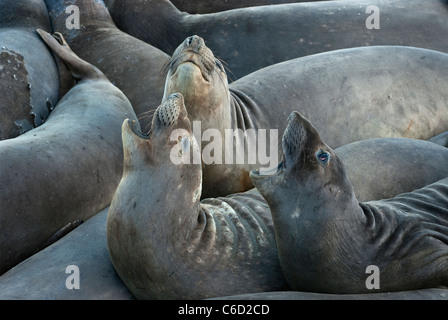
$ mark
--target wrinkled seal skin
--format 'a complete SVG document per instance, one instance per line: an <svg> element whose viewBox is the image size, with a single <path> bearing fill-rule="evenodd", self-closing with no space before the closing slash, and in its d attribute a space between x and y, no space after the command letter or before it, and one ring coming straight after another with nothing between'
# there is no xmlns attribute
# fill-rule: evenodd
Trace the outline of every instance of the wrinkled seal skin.
<svg viewBox="0 0 448 320"><path fill-rule="evenodd" d="M109 7L112 17L119 28L138 38L143 40L171 55L182 40L193 34L200 35L215 54L226 62L236 79L272 64L303 56L339 49L363 46L392 45L400 45L420 47L448 53L448 42L440 40L445 38L448 31L448 5L438 0L425 0L425 6L421 5L421 0L396 0L378 4L368 0L355 1L349 0L289 4L238 9L210 14L197 15L181 12L167 0L135 0L131 2L124 0L113 0ZM366 21L371 14L366 12L367 6L375 4L380 10L380 29L366 29Z"/></svg>
<svg viewBox="0 0 448 320"><path fill-rule="evenodd" d="M359 140L380 137L399 137L427 139L447 130L448 124L448 114L445 109L448 96L445 83L448 76L448 55L430 50L408 47L385 46L344 49L295 59L267 67L228 84L226 73L222 64L199 36L191 36L184 40L176 50L166 66L166 77L164 97L176 92L183 94L191 122L200 120L202 133L209 128L220 130L223 142L226 129L240 129L244 131L251 129L278 129L278 144L285 126L285 119L291 111L298 110L311 119L323 138L334 148ZM208 164L203 166L204 185L203 197L215 197L248 190L253 187L248 175L253 168L269 166L260 162L252 164L246 159L244 164L223 164ZM204 142L200 145L204 148L210 143ZM245 144L245 155L248 155L247 144ZM225 155L225 143L221 155ZM242 146L242 137L237 137ZM267 147L266 156L271 153Z"/></svg>
<svg viewBox="0 0 448 320"><path fill-rule="evenodd" d="M119 278L110 260L106 244L106 223L108 207L106 209L89 219L77 228L58 241L27 259L0 276L0 300L18 299L23 300L79 300L124 300L135 299ZM65 272L69 265L75 265L79 268L80 280L80 289L67 289L66 284L67 278L74 274Z"/></svg>
<svg viewBox="0 0 448 320"><path fill-rule="evenodd" d="M54 299L61 300L70 299L94 300L103 299L124 300L135 299L117 275L109 257L106 241L106 231L107 209L89 219L62 239L34 255L11 269L0 277L0 300L11 299ZM222 297L216 299L242 299L246 300L255 299L307 300L316 299L337 300L352 299L356 300L395 299L448 299L447 290L435 289L374 294L342 295L289 291L285 292L269 292ZM393 139L375 139L375 141L386 140L375 145L367 140L349 145L343 150L345 146L336 150L339 155L343 155L349 175L351 171L349 160L360 155L370 148L374 148L379 153L386 153L385 159L390 159L390 163L382 163L387 167L395 165L397 169L409 162L415 161L412 157L427 151L434 156L434 163L438 161L436 154L438 150L418 149L418 144L412 152L401 149L396 154L400 154L401 158L393 159L393 149L397 147ZM65 272L68 265L78 265L82 277L80 283L82 290L67 290L64 284L68 276ZM378 180L368 184L371 188L385 180L380 171L376 176ZM370 163L372 168L368 169L374 172L379 166L374 169L374 163ZM399 160L404 158L408 160L401 164ZM394 174L400 170L391 170L390 174ZM357 177L350 175L350 181ZM441 161L440 168L446 166ZM390 148L386 141L391 141ZM360 182L366 179L359 177ZM368 157L362 161L370 161ZM390 180L398 180L391 176ZM367 143L364 149L362 143ZM431 160L429 154L427 159ZM420 164L415 166L421 168Z"/></svg>
<svg viewBox="0 0 448 320"><path fill-rule="evenodd" d="M106 229L107 209L88 220L65 237L16 266L0 277L0 300L9 299L134 299L117 275L110 260L106 240ZM384 193L377 190L387 189L397 194L414 189L447 176L448 149L436 145L429 142L407 139L389 139L366 140L350 144L335 150L344 160L348 175L354 187L357 198L380 199L374 197ZM263 293L239 296L221 297L227 299L385 299L447 299L446 290L429 289L423 290L382 294L337 295L297 292ZM77 265L82 276L80 284L83 290L69 290L63 285L69 275L65 273L66 266ZM423 180L417 182L414 175L403 176L401 172L412 172L416 169L425 171L433 181L424 176L422 171L418 176ZM375 155L385 155L379 162ZM429 173L427 168L434 168L434 172Z"/></svg>
<svg viewBox="0 0 448 320"><path fill-rule="evenodd" d="M78 82L59 102L45 124L16 138L2 141L0 145L0 222L2 229L0 236L0 254L1 258L0 273L4 272L48 244L53 234L68 224L81 220L85 220L109 205L122 174L123 157L121 138L121 124L125 118L137 119L128 100L121 91L110 83L101 71L77 57L66 45L62 46L50 35L41 30L41 35L51 48L68 65Z"/></svg>
<svg viewBox="0 0 448 320"><path fill-rule="evenodd" d="M190 1L192 0L170 0L180 11L185 11L189 13L195 14L199 14L210 13L229 10L240 8L256 6L268 5L283 4L287 3L310 2L310 0L251 0L247 1L235 0L226 1L218 0Z"/></svg>
<svg viewBox="0 0 448 320"><path fill-rule="evenodd" d="M121 31L116 27L102 1L92 0L45 0L51 19L53 30L62 33L73 50L83 59L98 67L107 77L115 85L127 96L135 110L136 115L140 118L142 129L151 123L143 114L152 110L159 105L163 94L163 80L159 80L160 71L169 56L158 49ZM66 8L70 5L75 5L79 7L81 29L67 29L65 24L70 15L66 13Z"/></svg>
<svg viewBox="0 0 448 320"><path fill-rule="evenodd" d="M45 122L51 110L57 103L59 96L59 90L58 69L51 53L35 31L37 27L50 31L50 22L44 2L40 0L29 0L21 1L5 0L0 2L0 140L13 138L38 126Z"/></svg>
<svg viewBox="0 0 448 320"><path fill-rule="evenodd" d="M401 194L393 198L368 202L358 202L342 162L330 147L322 141L314 127L297 112L293 112L289 118L282 142L284 161L275 175L262 176L255 170L250 173L256 187L265 198L271 210L274 223L279 257L284 275L293 290L333 293L364 293L371 292L366 285L366 270L369 265L376 265L379 269L381 282L377 292L413 290L427 288L446 288L448 284L448 177L413 192Z"/></svg>
<svg viewBox="0 0 448 320"><path fill-rule="evenodd" d="M107 242L112 262L120 277L137 299L198 299L242 293L282 290L288 288L281 273L277 256L271 218L267 206L259 194L251 192L220 198L200 200L202 176L200 164L173 164L170 155L183 157L199 150L190 128L190 123L180 94L174 94L156 110L149 138L142 136L135 122L127 121L123 122L124 173L110 206L107 222ZM183 129L177 141L170 141L171 132L176 129Z"/></svg>

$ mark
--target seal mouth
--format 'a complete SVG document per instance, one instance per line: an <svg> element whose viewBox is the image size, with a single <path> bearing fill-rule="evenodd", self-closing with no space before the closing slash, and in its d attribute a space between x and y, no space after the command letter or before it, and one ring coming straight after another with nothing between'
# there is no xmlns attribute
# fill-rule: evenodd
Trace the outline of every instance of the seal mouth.
<svg viewBox="0 0 448 320"><path fill-rule="evenodd" d="M183 43L176 49L172 56L163 67L162 72L165 77L171 72L171 74L175 74L180 66L184 64L192 64L199 68L200 71L203 78L206 82L210 82L211 74L216 71L214 67L218 67L221 71L225 71L221 63L215 57L211 50L206 46L204 40L200 37L195 35L185 39Z"/></svg>
<svg viewBox="0 0 448 320"><path fill-rule="evenodd" d="M277 167L267 170L258 169L250 171L253 177L261 177L272 176L280 174L281 172L289 167L293 167L296 161L300 160L300 156L303 152L306 138L306 130L302 124L303 117L297 112L292 112L287 120L287 125L282 138L282 158Z"/></svg>
<svg viewBox="0 0 448 320"><path fill-rule="evenodd" d="M277 166L271 169L263 170L259 168L251 171L250 174L251 176L262 177L272 176L277 175L284 169L285 169L285 163L284 159L282 159Z"/></svg>

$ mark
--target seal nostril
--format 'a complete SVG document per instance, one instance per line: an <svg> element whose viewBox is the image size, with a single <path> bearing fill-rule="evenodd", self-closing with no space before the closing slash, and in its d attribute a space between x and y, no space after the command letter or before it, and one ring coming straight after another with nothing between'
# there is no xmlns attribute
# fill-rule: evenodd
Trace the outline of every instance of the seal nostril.
<svg viewBox="0 0 448 320"><path fill-rule="evenodd" d="M193 42L194 36L191 36L187 38L187 46L191 46L192 42Z"/></svg>

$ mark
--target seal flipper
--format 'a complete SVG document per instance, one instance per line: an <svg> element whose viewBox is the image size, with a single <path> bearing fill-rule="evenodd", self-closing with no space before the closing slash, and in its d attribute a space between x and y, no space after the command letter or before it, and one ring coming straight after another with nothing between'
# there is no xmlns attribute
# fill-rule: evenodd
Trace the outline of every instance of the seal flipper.
<svg viewBox="0 0 448 320"><path fill-rule="evenodd" d="M72 74L70 70L61 58L52 50L52 54L56 63L58 69L59 79L59 99L61 99L75 84L74 77L73 79ZM64 41L66 46L66 44L65 39L61 38L59 42Z"/></svg>
<svg viewBox="0 0 448 320"><path fill-rule="evenodd" d="M105 75L96 67L77 56L70 48L61 33L56 32L54 35L52 35L45 31L41 29L37 29L38 34L40 35L43 40L49 47L57 57L58 57L64 62L71 72L72 77L76 80L79 81L86 79L107 79Z"/></svg>

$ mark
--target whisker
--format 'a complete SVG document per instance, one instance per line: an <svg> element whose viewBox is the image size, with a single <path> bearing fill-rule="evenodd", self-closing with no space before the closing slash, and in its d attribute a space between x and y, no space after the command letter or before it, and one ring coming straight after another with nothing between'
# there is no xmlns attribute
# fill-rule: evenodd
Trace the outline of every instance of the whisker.
<svg viewBox="0 0 448 320"><path fill-rule="evenodd" d="M214 57L219 60L222 64L227 74L229 83L235 81L235 76L228 66L228 64L222 59L216 56Z"/></svg>
<svg viewBox="0 0 448 320"><path fill-rule="evenodd" d="M149 118L153 117L155 110L156 109L151 109L153 110L146 111L139 114L138 120L148 119Z"/></svg>

